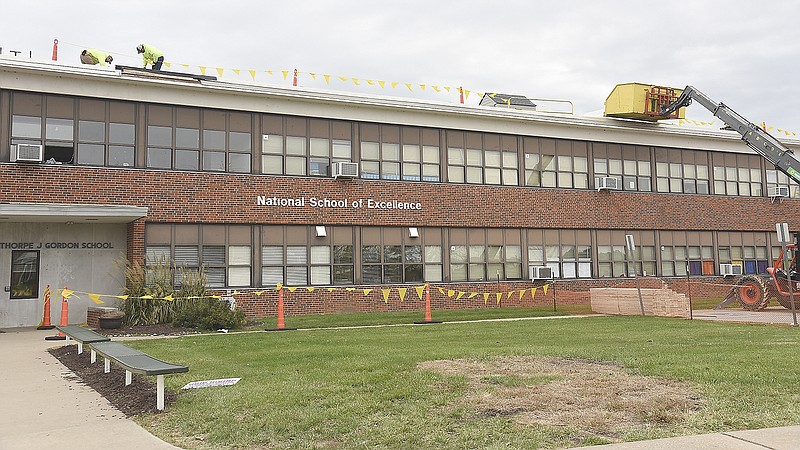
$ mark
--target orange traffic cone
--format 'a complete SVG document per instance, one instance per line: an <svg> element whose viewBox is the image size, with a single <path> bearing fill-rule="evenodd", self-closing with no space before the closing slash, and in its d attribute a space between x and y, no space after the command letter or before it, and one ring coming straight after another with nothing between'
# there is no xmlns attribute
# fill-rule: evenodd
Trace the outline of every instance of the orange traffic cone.
<svg viewBox="0 0 800 450"><path fill-rule="evenodd" d="M425 320L421 321L413 322L416 324L428 324L443 323L440 321L436 321L432 320L431 308L430 295L430 283L426 281L425 288L426 306L425 313Z"/></svg>
<svg viewBox="0 0 800 450"><path fill-rule="evenodd" d="M280 331L295 330L298 328L289 328L285 327L284 314L284 303L283 286L279 286L278 291L277 317L277 328L269 328L265 331Z"/></svg>
<svg viewBox="0 0 800 450"><path fill-rule="evenodd" d="M43 319L41 323L37 328L39 330L46 330L55 328L51 323L51 296L50 285L47 285L45 291L44 300L44 304Z"/></svg>
<svg viewBox="0 0 800 450"><path fill-rule="evenodd" d="M59 325L64 326L68 325L68 303L67 299L64 295L64 291L68 288L65 287L62 291L61 313L61 317ZM65 340L66 336L63 332L59 331L56 336L51 336L45 337L45 340Z"/></svg>

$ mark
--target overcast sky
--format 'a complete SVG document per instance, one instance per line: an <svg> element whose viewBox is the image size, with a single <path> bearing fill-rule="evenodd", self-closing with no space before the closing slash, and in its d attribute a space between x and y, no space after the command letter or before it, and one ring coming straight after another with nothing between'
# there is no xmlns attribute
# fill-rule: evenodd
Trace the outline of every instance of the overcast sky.
<svg viewBox="0 0 800 450"><path fill-rule="evenodd" d="M79 64L78 54L84 46L110 52L118 65L141 65L135 46L143 41L164 51L167 62L189 64L190 68L174 65L164 70L199 72L198 66L208 66L208 75L217 75L215 68L224 68L223 80L253 82L247 70L257 70L256 82L289 86L280 71L298 69L300 86L332 90L354 90L374 95L407 96L457 103L458 95L442 88L462 86L470 91L520 94L533 98L572 100L576 114L597 113L615 84L633 82L679 87L693 85L716 101L725 103L750 120L797 132L800 138L800 85L797 70L800 59L800 2L727 0L670 2L581 0L569 1L416 1L306 0L153 1L73 1L15 0L0 5L0 46L5 57L10 50L33 51L33 60L50 60L54 38L59 40L59 62ZM711 120L705 110L697 103L687 110L689 118ZM386 81L385 88L365 84L367 79ZM322 74L334 75L329 84L323 82ZM479 99L474 93L466 102L475 105ZM350 78L357 78L362 86L357 88ZM318 74L317 82L310 77L311 72ZM412 93L403 84L412 83ZM230 69L241 69L238 77ZM334 76L348 77L346 83Z"/></svg>

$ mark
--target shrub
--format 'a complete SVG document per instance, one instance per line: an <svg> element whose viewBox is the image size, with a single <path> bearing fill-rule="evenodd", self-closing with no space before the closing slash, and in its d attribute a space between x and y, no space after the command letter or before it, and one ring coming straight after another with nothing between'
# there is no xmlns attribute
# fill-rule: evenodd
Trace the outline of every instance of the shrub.
<svg viewBox="0 0 800 450"><path fill-rule="evenodd" d="M125 287L122 292L130 297L123 302L122 309L125 313L125 325L148 325L173 322L177 312L181 310L188 297L205 297L207 293L205 284L207 280L202 269L189 269L182 267L176 269L173 263L169 258L163 256L156 260L149 261L145 267L137 262L124 261ZM162 300L169 295L179 300L172 301ZM180 281L179 288L176 292L173 282ZM140 298L144 296L149 296L154 298ZM176 271L179 277L176 281Z"/></svg>
<svg viewBox="0 0 800 450"><path fill-rule="evenodd" d="M179 326L204 329L204 330L231 329L241 328L244 325L245 319L244 313L239 310L231 310L229 306L228 302L212 298L197 298L183 301L180 309L176 314L175 325Z"/></svg>

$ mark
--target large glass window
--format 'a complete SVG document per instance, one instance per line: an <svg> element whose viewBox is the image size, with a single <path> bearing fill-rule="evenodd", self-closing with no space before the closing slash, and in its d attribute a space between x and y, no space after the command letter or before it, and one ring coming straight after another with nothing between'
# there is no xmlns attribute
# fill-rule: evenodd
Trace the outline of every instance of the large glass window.
<svg viewBox="0 0 800 450"><path fill-rule="evenodd" d="M744 155L716 153L713 156L713 167L714 193L721 195L744 196L762 196L761 158L757 155Z"/></svg>
<svg viewBox="0 0 800 450"><path fill-rule="evenodd" d="M38 298L40 268L39 251L24 251L12 250L11 261L11 285L10 299L19 299Z"/></svg>
<svg viewBox="0 0 800 450"><path fill-rule="evenodd" d="M525 185L530 186L570 188L579 188L584 189L588 188L588 148L586 142L562 140L531 138L525 138L524 145Z"/></svg>

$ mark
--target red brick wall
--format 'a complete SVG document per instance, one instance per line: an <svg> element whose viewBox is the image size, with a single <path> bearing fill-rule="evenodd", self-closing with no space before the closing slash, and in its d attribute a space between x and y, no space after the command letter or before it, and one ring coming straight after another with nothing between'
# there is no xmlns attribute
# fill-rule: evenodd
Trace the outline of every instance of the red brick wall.
<svg viewBox="0 0 800 450"><path fill-rule="evenodd" d="M766 198L682 195L463 185L436 183L388 182L375 180L335 180L327 178L307 178L96 168L38 165L0 164L0 180L14 180L0 185L0 202L76 203L145 206L149 208L147 222L263 223L481 227L565 228L693 230L774 231L775 221L788 221L791 229L800 229L800 208L794 207L797 199L774 203ZM256 206L256 197L260 195L293 198L299 196L349 200L375 198L422 203L422 211L278 207Z"/></svg>

